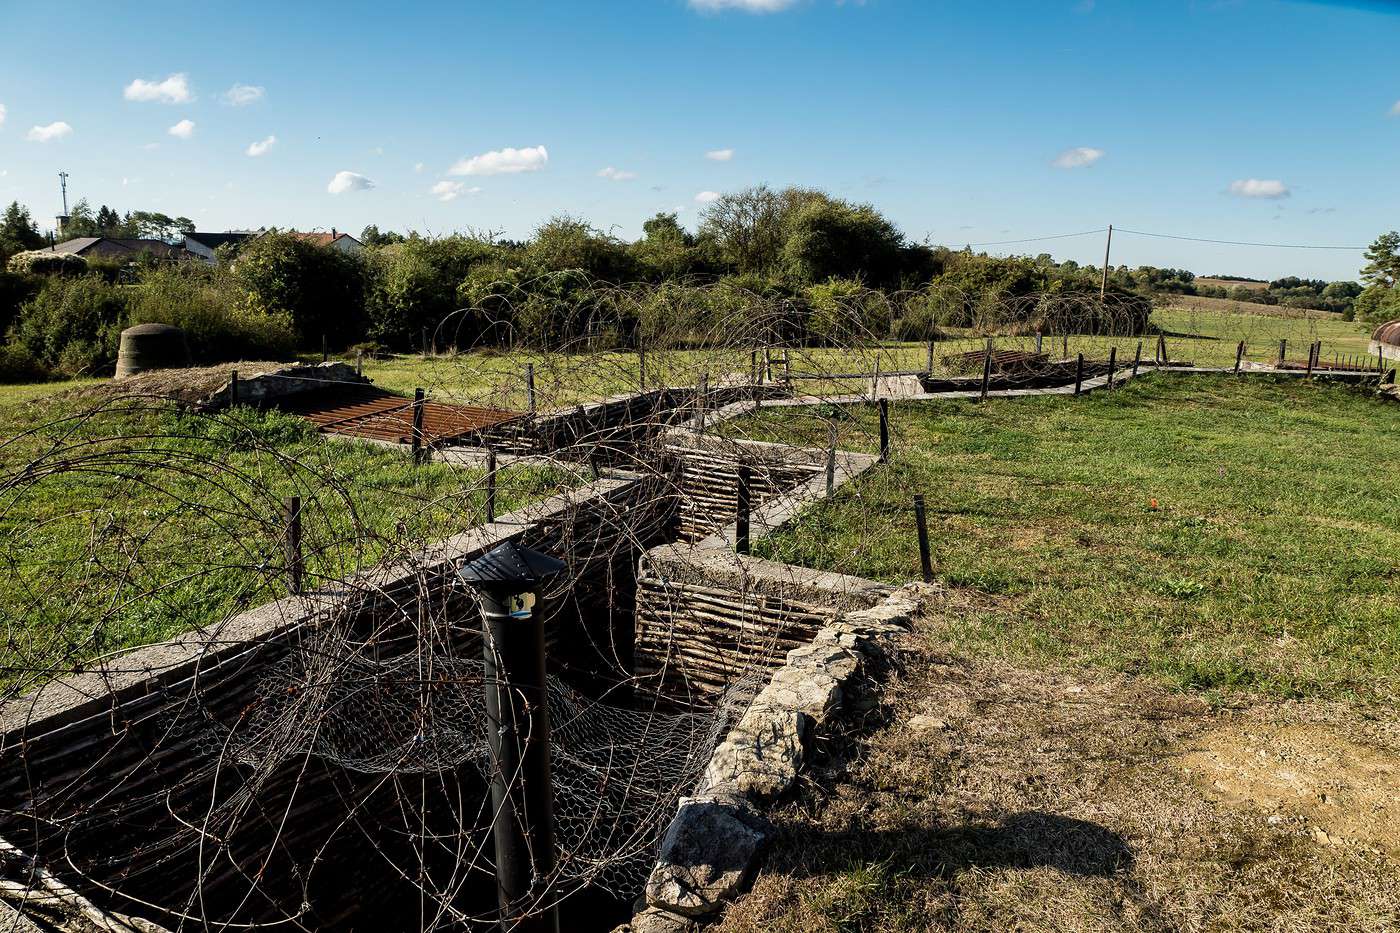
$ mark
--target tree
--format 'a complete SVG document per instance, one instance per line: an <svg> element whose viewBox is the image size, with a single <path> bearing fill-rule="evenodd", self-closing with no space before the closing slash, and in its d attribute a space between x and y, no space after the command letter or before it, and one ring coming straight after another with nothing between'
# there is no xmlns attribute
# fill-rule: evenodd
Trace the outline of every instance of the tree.
<svg viewBox="0 0 1400 933"><path fill-rule="evenodd" d="M1361 278L1366 284L1386 288L1394 288L1400 280L1400 232L1392 231L1380 236L1364 253L1366 264L1361 271Z"/></svg>
<svg viewBox="0 0 1400 933"><path fill-rule="evenodd" d="M45 242L28 209L13 200L0 219L0 264L16 253L41 247Z"/></svg>
<svg viewBox="0 0 1400 933"><path fill-rule="evenodd" d="M367 246L376 247L405 242L406 238L393 230L381 232L375 223L364 227L359 238L360 242Z"/></svg>
<svg viewBox="0 0 1400 933"><path fill-rule="evenodd" d="M125 232L121 230L122 220L118 212L102 204L96 216L96 224L102 235L109 236L120 236Z"/></svg>
<svg viewBox="0 0 1400 933"><path fill-rule="evenodd" d="M784 240L783 221L785 210L785 198L764 185L719 197L704 211L700 227L702 235L713 237L725 261L739 273L766 273L777 265Z"/></svg>
<svg viewBox="0 0 1400 933"><path fill-rule="evenodd" d="M904 237L894 225L870 205L854 205L822 196L812 197L787 220L781 255L785 272L800 285L813 285L833 279L859 280L872 287L899 287Z"/></svg>

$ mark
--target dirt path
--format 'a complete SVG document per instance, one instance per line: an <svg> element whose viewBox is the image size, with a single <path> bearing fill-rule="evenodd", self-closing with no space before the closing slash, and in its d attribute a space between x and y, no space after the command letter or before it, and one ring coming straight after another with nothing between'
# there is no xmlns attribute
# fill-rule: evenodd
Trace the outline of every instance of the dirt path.
<svg viewBox="0 0 1400 933"><path fill-rule="evenodd" d="M1028 670L952 655L943 648L945 622L933 618L924 628L903 672L851 741L833 741L805 793L778 813L781 835L753 892L730 909L720 929L729 933L764 930L1153 931L1395 931L1400 919L1400 728L1392 712L1368 716L1337 706L1290 705L1212 711L1204 702L1123 678Z"/></svg>

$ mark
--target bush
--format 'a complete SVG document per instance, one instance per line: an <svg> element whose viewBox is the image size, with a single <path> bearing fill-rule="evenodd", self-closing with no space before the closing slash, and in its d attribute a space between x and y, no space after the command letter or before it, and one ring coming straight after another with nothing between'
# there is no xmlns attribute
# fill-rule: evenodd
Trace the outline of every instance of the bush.
<svg viewBox="0 0 1400 933"><path fill-rule="evenodd" d="M1373 285L1366 288L1354 301L1354 315L1356 319L1372 323L1379 323L1400 317L1400 289L1390 288L1380 285Z"/></svg>
<svg viewBox="0 0 1400 933"><path fill-rule="evenodd" d="M485 240L462 236L452 236L438 239L415 238L371 251L365 264L370 283L368 295L368 334L373 340L404 349L418 346L424 327L432 334L444 328L449 343L471 344L478 336L470 326L463 330L463 319L449 320L454 312L464 306L458 300L459 287L477 267L492 264L500 249Z"/></svg>
<svg viewBox="0 0 1400 933"><path fill-rule="evenodd" d="M334 346L342 346L363 339L365 331L365 273L363 260L329 247L323 247L291 235L273 232L258 237L244 246L232 268L234 279L246 292L245 309L270 316L286 316L292 323L300 346L319 347L323 336Z"/></svg>
<svg viewBox="0 0 1400 933"><path fill-rule="evenodd" d="M81 274L89 268L87 260L77 255L36 250L21 252L11 256L7 264L7 272L24 275Z"/></svg>
<svg viewBox="0 0 1400 933"><path fill-rule="evenodd" d="M846 279L833 278L824 283L807 288L804 293L810 306L808 330L810 336L822 343L857 343L881 340L889 336L892 318L889 301L883 293L869 289L859 282Z"/></svg>
<svg viewBox="0 0 1400 933"><path fill-rule="evenodd" d="M17 344L6 344L0 347L0 383L19 383L43 381L50 377L48 370L35 359L26 348Z"/></svg>
<svg viewBox="0 0 1400 933"><path fill-rule="evenodd" d="M121 330L127 325L127 302L124 287L111 284L98 275L90 274L74 278L52 277L44 281L37 294L22 307L14 328L12 340L39 364L66 376L90 375L110 370L115 360Z"/></svg>
<svg viewBox="0 0 1400 933"><path fill-rule="evenodd" d="M179 327L184 331L193 359L201 364L235 360L283 359L292 355L296 345L296 334L289 317L284 314L271 314L251 309L245 300L245 293L225 273L200 264L187 264L179 266L162 266L148 271L130 293L130 323L162 323Z"/></svg>

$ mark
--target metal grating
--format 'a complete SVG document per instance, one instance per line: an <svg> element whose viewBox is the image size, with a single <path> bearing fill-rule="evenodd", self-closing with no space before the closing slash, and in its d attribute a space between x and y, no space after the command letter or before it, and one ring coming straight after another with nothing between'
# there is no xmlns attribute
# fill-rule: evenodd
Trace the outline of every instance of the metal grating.
<svg viewBox="0 0 1400 933"><path fill-rule="evenodd" d="M412 438L413 400L372 386L347 385L288 396L278 401L280 409L308 419L321 431L396 443L410 443ZM485 429L499 426L523 417L521 413L498 409L425 401L423 415L423 442L429 446L464 440Z"/></svg>

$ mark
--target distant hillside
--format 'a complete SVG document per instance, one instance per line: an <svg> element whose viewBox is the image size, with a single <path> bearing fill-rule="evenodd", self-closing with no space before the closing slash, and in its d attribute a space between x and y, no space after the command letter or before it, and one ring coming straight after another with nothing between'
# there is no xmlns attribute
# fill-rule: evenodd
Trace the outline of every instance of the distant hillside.
<svg viewBox="0 0 1400 933"><path fill-rule="evenodd" d="M1224 288L1238 287L1255 291L1268 291L1269 283L1264 281L1239 277L1225 276L1202 276L1195 279L1197 286L1213 286Z"/></svg>

